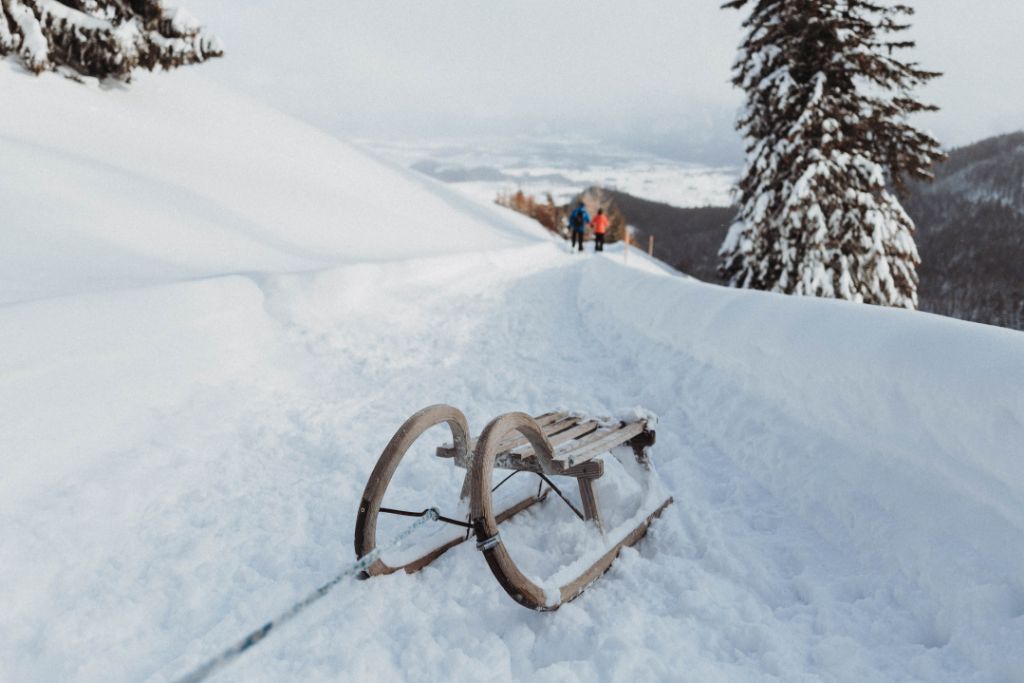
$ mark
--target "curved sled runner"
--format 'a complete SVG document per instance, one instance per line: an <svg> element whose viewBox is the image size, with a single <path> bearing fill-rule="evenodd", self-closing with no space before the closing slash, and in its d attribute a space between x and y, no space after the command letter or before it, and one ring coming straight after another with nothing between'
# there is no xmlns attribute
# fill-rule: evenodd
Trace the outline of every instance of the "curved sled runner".
<svg viewBox="0 0 1024 683"><path fill-rule="evenodd" d="M457 408L435 404L416 413L399 428L384 450L368 480L356 519L355 550L360 559L376 548L376 524L380 513L422 517L431 510L417 512L381 507L389 484L407 450L427 429L444 423L451 429L452 443L437 449L437 456L452 459L455 465L467 469L460 501L469 505L466 520L438 517L460 531L454 535L394 567L378 559L365 571L368 576L421 569L448 550L468 539L471 530L495 578L516 602L531 609L549 611L576 598L609 568L623 547L633 545L644 536L650 523L673 501L665 492L649 462L648 451L656 436L644 419L613 423L601 422L562 412L552 412L536 417L517 412L504 414L491 421L477 439L469 439L466 418ZM603 539L600 554L577 576L554 589L536 584L517 567L500 536L499 524L547 498L552 490ZM628 521L605 533L594 482L604 474L602 455L611 452L642 488L641 507ZM514 474L530 471L541 480L537 493L496 509L493 492ZM578 484L582 511L551 481L552 476L572 477ZM513 470L499 485L491 487L495 469Z"/></svg>

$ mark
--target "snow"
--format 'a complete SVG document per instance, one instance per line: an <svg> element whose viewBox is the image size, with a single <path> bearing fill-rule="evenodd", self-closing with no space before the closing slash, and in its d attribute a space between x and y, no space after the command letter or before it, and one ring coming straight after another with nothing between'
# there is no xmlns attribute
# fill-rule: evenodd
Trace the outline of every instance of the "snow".
<svg viewBox="0 0 1024 683"><path fill-rule="evenodd" d="M172 6L165 2L160 3L164 7L170 18L172 27L174 32L179 35L194 34L200 31L202 25L197 18L190 12L186 9L180 7Z"/></svg>
<svg viewBox="0 0 1024 683"><path fill-rule="evenodd" d="M674 275L637 251L573 254L528 220L391 165L186 72L141 77L130 90L82 86L46 73L37 80L0 61L0 454L0 681L172 681L301 599L351 563L354 517L365 480L394 429L425 404L447 401L465 411L474 434L500 412L561 407L596 415L658 415L653 461L676 504L578 600L549 615L522 610L499 587L471 542L461 545L420 573L341 582L334 591L216 676L218 681L373 680L1013 681L1024 667L1024 336L1016 332L899 310L720 288ZM502 537L545 586L594 540L593 534L550 500L502 526ZM456 510L461 474L430 451L451 436L443 429L420 440L395 480L403 504ZM610 460L598 492L614 526L628 523L641 496Z"/></svg>
<svg viewBox="0 0 1024 683"><path fill-rule="evenodd" d="M48 62L48 44L40 26L35 20L30 9L17 2L13 2L8 6L4 6L17 24L22 33L21 52L25 57L30 68L40 68ZM18 39L12 36L5 36L5 44L10 44ZM5 25L5 30L10 31Z"/></svg>
<svg viewBox="0 0 1024 683"><path fill-rule="evenodd" d="M679 207L728 206L739 169L730 167L712 167L670 159L585 138L553 139L516 137L502 140L467 138L440 141L367 139L359 141L361 145L394 162L445 180L462 192L484 203L490 203L500 194L508 195L521 191L543 202L549 192L557 203L567 203L592 185L617 190L638 197Z"/></svg>
<svg viewBox="0 0 1024 683"><path fill-rule="evenodd" d="M54 0L36 0L43 16L58 20L66 21L77 27L94 30L103 30L111 25L107 22L63 4Z"/></svg>
<svg viewBox="0 0 1024 683"><path fill-rule="evenodd" d="M0 106L0 205L5 209L5 230L0 236L0 303L129 284L139 285L234 272L320 268L327 265L501 247L523 242L522 223L494 209L477 207L453 192L439 191L434 182L405 182L409 191L393 197L391 187L405 174L372 161L343 142L292 121L247 98L227 94L188 71L170 79L143 73L135 89L107 91L96 87L67 88L62 79L46 78L37 81L19 76L12 61L0 62L5 96ZM52 112L16 104L40 99L40 92L61 102ZM499 229L481 231L473 215L492 216ZM75 125L68 125L64 111L76 111Z"/></svg>

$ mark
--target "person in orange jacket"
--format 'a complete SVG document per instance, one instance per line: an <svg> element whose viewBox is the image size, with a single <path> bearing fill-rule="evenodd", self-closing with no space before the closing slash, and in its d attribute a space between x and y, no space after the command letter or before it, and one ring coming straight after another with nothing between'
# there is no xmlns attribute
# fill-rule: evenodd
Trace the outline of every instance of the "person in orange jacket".
<svg viewBox="0 0 1024 683"><path fill-rule="evenodd" d="M592 219L591 224L595 237L595 251L603 251L604 239L609 223L608 217L604 214L603 209L599 208L596 216Z"/></svg>

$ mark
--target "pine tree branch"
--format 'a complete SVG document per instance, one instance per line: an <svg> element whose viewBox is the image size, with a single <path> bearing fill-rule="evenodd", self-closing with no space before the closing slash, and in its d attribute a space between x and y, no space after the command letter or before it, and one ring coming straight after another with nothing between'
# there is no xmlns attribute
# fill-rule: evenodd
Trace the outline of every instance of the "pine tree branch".
<svg viewBox="0 0 1024 683"><path fill-rule="evenodd" d="M201 62L224 53L216 38L205 33L196 22L182 20L182 10L165 10L160 0L0 0L0 55L15 54L27 68L37 73L46 70L66 69L84 76L129 80L133 70L143 68L151 70L159 66L165 69Z"/></svg>

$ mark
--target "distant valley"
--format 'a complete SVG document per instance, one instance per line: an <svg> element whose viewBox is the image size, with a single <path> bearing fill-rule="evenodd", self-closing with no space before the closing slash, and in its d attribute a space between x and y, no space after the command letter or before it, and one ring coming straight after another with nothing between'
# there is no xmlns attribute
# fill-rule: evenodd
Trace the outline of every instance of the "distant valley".
<svg viewBox="0 0 1024 683"><path fill-rule="evenodd" d="M586 187L598 186L678 207L692 207L729 204L732 186L739 172L737 167L716 167L690 163L587 140L528 139L474 139L427 142L360 141L363 146L389 160L455 186L467 194L487 202L519 191L543 201L549 194L556 203L568 203Z"/></svg>

